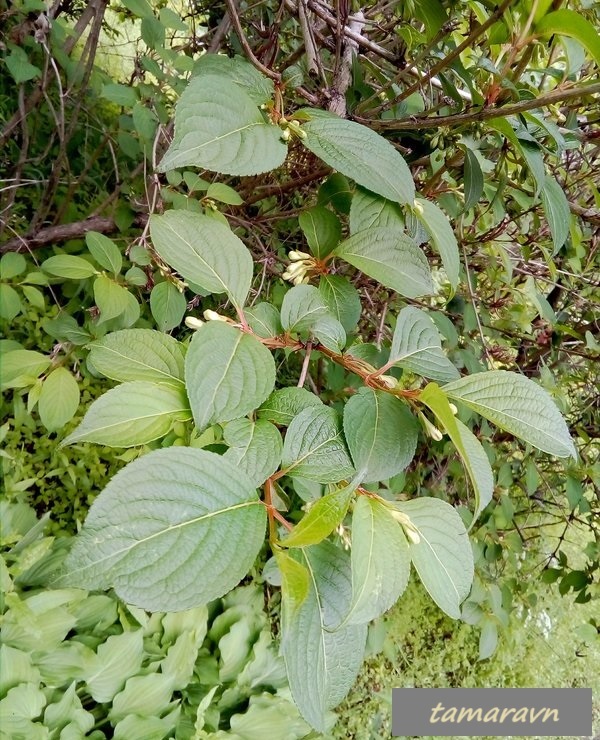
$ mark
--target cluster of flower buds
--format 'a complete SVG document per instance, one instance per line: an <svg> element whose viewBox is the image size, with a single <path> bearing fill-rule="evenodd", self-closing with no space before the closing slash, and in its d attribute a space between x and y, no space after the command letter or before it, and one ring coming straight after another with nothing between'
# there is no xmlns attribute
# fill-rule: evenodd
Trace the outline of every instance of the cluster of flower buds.
<svg viewBox="0 0 600 740"><path fill-rule="evenodd" d="M201 328L206 321L220 321L232 324L235 322L228 317L222 315L212 310L208 309L203 312L204 321L192 316L187 316L184 322L187 327L196 330Z"/></svg>
<svg viewBox="0 0 600 740"><path fill-rule="evenodd" d="M291 250L287 255L292 263L282 275L282 279L291 281L294 285L298 285L302 283L308 283L310 278L308 274L316 265L314 258L310 255L304 252Z"/></svg>

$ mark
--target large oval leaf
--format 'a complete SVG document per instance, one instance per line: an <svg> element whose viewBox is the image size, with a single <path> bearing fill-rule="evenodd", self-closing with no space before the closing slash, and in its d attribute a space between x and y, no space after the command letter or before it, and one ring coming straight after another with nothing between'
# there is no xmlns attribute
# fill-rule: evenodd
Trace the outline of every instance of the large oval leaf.
<svg viewBox="0 0 600 740"><path fill-rule="evenodd" d="M210 321L194 333L185 359L185 372L186 386L195 423L198 429L203 429L213 423L233 420L244 416L258 407L269 395L273 389L275 381L275 365L271 352L254 337L220 321Z"/></svg>
<svg viewBox="0 0 600 740"><path fill-rule="evenodd" d="M61 582L91 590L113 587L124 601L150 611L179 611L200 605L221 596L236 585L251 567L264 540L266 512L247 476L220 456L203 450L174 447L152 452L132 462L116 475L92 505L85 523L67 559Z"/></svg>

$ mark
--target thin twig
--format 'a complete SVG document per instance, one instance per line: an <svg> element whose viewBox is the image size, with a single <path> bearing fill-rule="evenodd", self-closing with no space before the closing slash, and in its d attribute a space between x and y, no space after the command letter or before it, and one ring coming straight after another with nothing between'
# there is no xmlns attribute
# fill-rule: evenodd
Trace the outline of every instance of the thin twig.
<svg viewBox="0 0 600 740"><path fill-rule="evenodd" d="M306 346L306 351L302 366L301 373L296 387L302 388L304 386L308 372L309 363L312 351L312 343L309 341Z"/></svg>
<svg viewBox="0 0 600 740"><path fill-rule="evenodd" d="M234 29L238 37L245 54L252 65L266 76L278 83L281 79L281 75L265 66L255 55L244 33L234 0L225 0L226 6Z"/></svg>

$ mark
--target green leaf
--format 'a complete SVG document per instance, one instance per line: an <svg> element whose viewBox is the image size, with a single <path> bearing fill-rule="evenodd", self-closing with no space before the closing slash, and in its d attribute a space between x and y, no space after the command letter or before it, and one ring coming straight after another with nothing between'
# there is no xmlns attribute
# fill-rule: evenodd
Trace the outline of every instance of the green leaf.
<svg viewBox="0 0 600 740"><path fill-rule="evenodd" d="M243 201L239 194L231 187L218 182L210 184L206 192L206 197L207 197L220 202L231 205L241 205Z"/></svg>
<svg viewBox="0 0 600 740"><path fill-rule="evenodd" d="M95 279L93 288L95 301L100 313L99 324L104 323L121 315L128 309L130 293L125 288L106 276L102 275Z"/></svg>
<svg viewBox="0 0 600 740"><path fill-rule="evenodd" d="M388 479L405 469L414 457L418 435L418 424L404 403L390 394L368 388L362 388L345 404L343 422L344 432L354 465L362 482L374 482Z"/></svg>
<svg viewBox="0 0 600 740"><path fill-rule="evenodd" d="M115 696L109 714L111 722L115 724L130 714L146 717L154 715L158 718L168 709L173 691L173 683L171 677L163 673L154 672L143 675L134 676L128 679L124 689Z"/></svg>
<svg viewBox="0 0 600 740"><path fill-rule="evenodd" d="M244 314L246 319L253 332L262 338L269 338L277 336L283 331L280 320L280 312L276 307L269 303L265 302L261 302L250 308L244 308Z"/></svg>
<svg viewBox="0 0 600 740"><path fill-rule="evenodd" d="M205 54L194 62L193 76L214 76L227 79L239 86L259 106L272 98L274 94L274 86L272 81L261 73L242 57L238 56L232 58L219 54Z"/></svg>
<svg viewBox="0 0 600 740"><path fill-rule="evenodd" d="M589 53L598 65L600 65L600 39L597 28L577 11L569 9L558 9L544 16L535 26L535 36L546 37L556 34L571 37L578 41Z"/></svg>
<svg viewBox="0 0 600 740"><path fill-rule="evenodd" d="M86 234L86 243L91 254L98 264L105 269L110 271L116 276L120 273L122 266L122 259L121 252L113 241L98 232L91 231Z"/></svg>
<svg viewBox="0 0 600 740"><path fill-rule="evenodd" d="M342 624L364 624L380 616L394 605L406 588L410 573L410 559L408 543L400 525L394 518L389 508L382 501L361 494L355 503L352 520L352 538L351 557L353 598L348 612L344 617Z"/></svg>
<svg viewBox="0 0 600 740"><path fill-rule="evenodd" d="M84 736L94 727L95 719L91 713L84 710L81 701L76 693L76 681L73 681L68 688L64 690L58 701L52 704L48 704L44 712L44 726L51 730L63 730L67 727L75 728ZM67 737L67 733L63 732L63 737Z"/></svg>
<svg viewBox="0 0 600 740"><path fill-rule="evenodd" d="M16 84L21 84L42 75L41 69L29 62L27 54L24 49L17 47L13 47L11 53L3 58L8 69Z"/></svg>
<svg viewBox="0 0 600 740"><path fill-rule="evenodd" d="M357 188L352 198L349 225L351 234L376 227L384 227L404 229L404 218L402 210L397 203L390 201L362 188Z"/></svg>
<svg viewBox="0 0 600 740"><path fill-rule="evenodd" d="M15 252L6 252L0 259L0 278L3 280L9 280L23 273L27 268L27 263L25 258L22 254Z"/></svg>
<svg viewBox="0 0 600 740"><path fill-rule="evenodd" d="M472 549L467 533L460 517L453 507L439 499L429 498L419 498L396 505L398 509L409 517L411 524L418 534L419 542L410 541L409 548L411 559L424 586L434 601L446 614L455 619L460 619L460 605L470 592L474 571Z"/></svg>
<svg viewBox="0 0 600 740"><path fill-rule="evenodd" d="M457 241L450 223L446 216L437 205L423 198L418 198L414 214L426 231L430 234L433 244L440 255L448 279L453 289L457 287L459 279L460 260Z"/></svg>
<svg viewBox="0 0 600 740"><path fill-rule="evenodd" d="M319 397L303 388L290 387L276 390L269 397L259 408L257 412L258 417L269 421L280 426L288 426L299 413L305 409L315 407L322 407L323 404Z"/></svg>
<svg viewBox="0 0 600 740"><path fill-rule="evenodd" d="M0 283L0 317L10 322L20 313L23 307L19 296L16 290L11 286L5 283Z"/></svg>
<svg viewBox="0 0 600 740"><path fill-rule="evenodd" d="M282 468L290 477L302 477L322 483L336 483L349 477L354 473L354 468L346 447L342 432L342 425L336 410L326 406L303 409L292 421L287 431L284 442Z"/></svg>
<svg viewBox="0 0 600 740"><path fill-rule="evenodd" d="M411 306L406 306L398 315L390 353L389 361L405 369L428 378L444 383L456 380L459 376L459 372L442 351L440 335L435 325L429 316L425 312Z"/></svg>
<svg viewBox="0 0 600 740"><path fill-rule="evenodd" d="M230 447L223 456L245 472L256 487L261 486L278 468L281 461L283 444L281 436L276 427L268 421L260 420L253 422L246 418L242 418L229 422L226 426L224 432L224 441Z"/></svg>
<svg viewBox="0 0 600 740"><path fill-rule="evenodd" d="M461 422L454 415L444 392L436 384L431 383L420 393L419 400L433 412L449 436L460 455L473 486L475 501L475 508L471 528L480 514L492 499L494 486L493 472L488 458L482 445L472 432Z"/></svg>
<svg viewBox="0 0 600 740"><path fill-rule="evenodd" d="M38 377L50 366L51 362L50 358L35 351L17 349L4 353L0 364L0 383L3 390L10 388L18 388L33 384Z"/></svg>
<svg viewBox="0 0 600 740"><path fill-rule="evenodd" d="M541 192L541 199L552 237L554 249L554 255L558 252L568 238L570 225L571 216L569 203L563 189L552 175L547 175L544 186Z"/></svg>
<svg viewBox="0 0 600 740"><path fill-rule="evenodd" d="M247 476L218 454L179 446L151 452L129 464L116 475L92 505L85 523L66 561L64 581L85 589L105 589L111 586L124 601L150 611L179 611L201 605L221 596L238 584L251 567L264 541L266 512Z"/></svg>
<svg viewBox="0 0 600 740"><path fill-rule="evenodd" d="M79 405L80 395L78 384L73 376L66 368L58 367L50 373L43 383L38 406L39 415L42 422L49 432L55 431L63 426L72 419Z"/></svg>
<svg viewBox="0 0 600 740"><path fill-rule="evenodd" d="M576 457L576 451L565 422L549 394L538 385L524 376L516 373L498 370L479 373L463 378L443 387L444 392L447 396L464 404L498 426L544 452L560 457Z"/></svg>
<svg viewBox="0 0 600 740"><path fill-rule="evenodd" d="M111 102L123 107L132 108L139 100L137 88L122 84L114 83L109 83L102 86L101 96Z"/></svg>
<svg viewBox="0 0 600 740"><path fill-rule="evenodd" d="M391 201L406 204L413 204L415 191L411 173L404 159L391 143L370 129L356 123L319 111L304 109L312 119L301 126L307 137L301 141L305 146L327 164L365 188L374 192Z"/></svg>
<svg viewBox="0 0 600 740"><path fill-rule="evenodd" d="M341 238L342 230L341 223L333 212L323 206L315 206L299 214L299 223L312 253L318 259L324 259L337 245Z"/></svg>
<svg viewBox="0 0 600 740"><path fill-rule="evenodd" d="M196 426L200 430L216 422L225 422L244 416L257 408L272 392L275 381L275 364L271 352L254 337L220 321L210 321L195 332L186 355L185 366L186 386Z"/></svg>
<svg viewBox="0 0 600 740"><path fill-rule="evenodd" d="M97 271L91 263L81 257L69 255L56 255L45 260L41 266L44 271L52 275L63 278L76 280L85 279L97 274Z"/></svg>
<svg viewBox="0 0 600 740"><path fill-rule="evenodd" d="M206 215L178 210L173 210L161 215L152 215L150 221L150 232L155 249L163 259L186 279L213 293L227 293L235 306L242 308L248 294L252 280L253 270L253 262L250 253L240 239L233 234L228 226Z"/></svg>
<svg viewBox="0 0 600 740"><path fill-rule="evenodd" d="M318 193L318 205L324 205L331 204L338 213L348 214L350 211L352 196L352 190L345 176L337 172L333 172L320 187Z"/></svg>
<svg viewBox="0 0 600 740"><path fill-rule="evenodd" d="M464 171L464 210L467 211L477 204L483 192L484 184L484 179L482 170L477 157L473 151L467 147L465 150Z"/></svg>
<svg viewBox="0 0 600 740"><path fill-rule="evenodd" d="M324 496L316 501L301 520L294 528L280 543L282 547L304 547L310 545L318 544L331 534L336 527L342 522L346 514L351 499L357 486L351 484Z"/></svg>
<svg viewBox="0 0 600 740"><path fill-rule="evenodd" d="M491 657L495 652L498 642L498 626L496 621L492 618L486 618L483 620L479 643L479 660L481 661Z"/></svg>
<svg viewBox="0 0 600 740"><path fill-rule="evenodd" d="M154 14L151 5L145 0L123 0L123 5L135 15L141 18L154 18Z"/></svg>
<svg viewBox="0 0 600 740"><path fill-rule="evenodd" d="M178 326L182 320L187 306L187 302L184 294L171 282L167 280L157 284L153 287L150 297L150 306L152 315L161 331L166 332L170 331Z"/></svg>
<svg viewBox="0 0 600 740"><path fill-rule="evenodd" d="M281 649L286 666L292 696L302 715L317 731L326 731L325 714L343 699L353 684L362 663L367 632L366 625L350 625L331 632L329 627L340 622L350 603L352 594L349 558L347 554L330 543L324 542L313 547L295 551L299 560L298 565L303 565L308 572L307 593L301 601L302 587L298 586L298 574L294 580L288 577L289 569L282 568L282 609L281 624L282 634Z"/></svg>
<svg viewBox="0 0 600 740"><path fill-rule="evenodd" d="M317 321L327 315L327 307L318 289L311 285L297 285L287 291L283 299L281 310L281 324L286 332L300 332L310 330Z"/></svg>
<svg viewBox="0 0 600 740"><path fill-rule="evenodd" d="M24 296L29 303L36 308L42 311L46 310L45 309L45 300L44 295L41 291L34 287L29 285L23 285L22 288Z"/></svg>
<svg viewBox="0 0 600 740"><path fill-rule="evenodd" d="M184 380L184 354L182 345L173 338L160 332L148 329L129 329L111 333L91 345L90 358L95 369L107 377L120 382L133 381L148 381L180 387Z"/></svg>
<svg viewBox="0 0 600 740"><path fill-rule="evenodd" d="M106 641L98 646L95 660L90 662L83 676L88 692L97 703L110 703L116 694L123 688L127 679L136 674L141 669L144 652L143 641L143 629L123 632L122 634L109 636Z"/></svg>
<svg viewBox="0 0 600 740"><path fill-rule="evenodd" d="M346 343L346 334L342 325L337 319L332 316L326 315L316 321L312 328L311 332L320 343L322 345L331 351L337 353L341 353Z"/></svg>
<svg viewBox="0 0 600 740"><path fill-rule="evenodd" d="M412 298L433 293L434 289L427 261L423 253L410 238L396 228L377 227L356 234L341 243L335 250L336 255L387 287L407 297Z"/></svg>
<svg viewBox="0 0 600 740"><path fill-rule="evenodd" d="M243 176L256 175L279 167L284 162L288 148L281 138L281 129L267 121L251 97L239 86L221 76L203 75L192 78L177 104L175 112L175 134L170 147L157 168L159 172L190 165L224 174Z"/></svg>
<svg viewBox="0 0 600 740"><path fill-rule="evenodd" d="M191 418L188 402L183 389L144 381L133 381L119 386L105 393L92 403L79 426L61 444L66 445L84 441L116 447L130 447L148 443L165 435L175 421L185 421Z"/></svg>
<svg viewBox="0 0 600 740"><path fill-rule="evenodd" d="M340 322L347 333L355 329L361 314L362 308L359 293L346 277L335 275L324 275L320 279L318 288L322 298L330 313Z"/></svg>

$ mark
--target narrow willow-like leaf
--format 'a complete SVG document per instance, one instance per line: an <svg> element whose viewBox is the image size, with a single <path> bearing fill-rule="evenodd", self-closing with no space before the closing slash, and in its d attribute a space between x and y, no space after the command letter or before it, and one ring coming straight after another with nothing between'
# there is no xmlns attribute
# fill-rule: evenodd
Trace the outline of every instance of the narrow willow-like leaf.
<svg viewBox="0 0 600 740"><path fill-rule="evenodd" d="M265 480L277 470L281 461L283 444L281 436L276 427L268 421L260 420L253 422L246 418L242 418L230 422L226 425L224 433L224 440L229 447L224 456L246 473L255 486L259 487Z"/></svg>
<svg viewBox="0 0 600 740"><path fill-rule="evenodd" d="M354 330L360 318L362 308L359 294L357 290L347 278L337 275L323 275L320 280L318 289L330 313L340 322L347 334Z"/></svg>
<svg viewBox="0 0 600 740"><path fill-rule="evenodd" d="M409 298L414 298L435 292L428 264L424 254L410 238L396 228L376 227L356 234L341 243L335 250L336 255L371 277L377 280L383 285Z"/></svg>
<svg viewBox="0 0 600 740"><path fill-rule="evenodd" d="M303 547L319 543L329 536L345 517L348 507L356 486L351 484L326 495L316 501L302 519L294 528L280 543L283 547Z"/></svg>
<svg viewBox="0 0 600 740"><path fill-rule="evenodd" d="M415 215L430 236L433 243L440 256L449 281L453 289L457 287L459 279L460 260L457 241L448 218L437 205L423 198L418 198L417 202L418 206L414 211Z"/></svg>
<svg viewBox="0 0 600 740"><path fill-rule="evenodd" d="M264 541L266 512L247 476L219 455L202 450L178 447L151 452L129 464L116 475L95 501L67 559L60 583L90 590L113 588L124 601L150 611L179 611L201 605L221 596L235 586L250 569Z"/></svg>
<svg viewBox="0 0 600 740"><path fill-rule="evenodd" d="M184 379L184 353L182 345L175 339L160 332L148 329L128 329L111 333L90 345L90 360L96 370L110 379L122 382L140 380L182 386Z"/></svg>
<svg viewBox="0 0 600 740"><path fill-rule="evenodd" d="M466 426L455 417L444 392L435 384L431 383L423 390L418 399L432 410L438 421L448 434L460 455L473 487L475 499L475 508L471 528L480 514L492 499L494 486L493 472L488 458L480 442Z"/></svg>
<svg viewBox="0 0 600 740"><path fill-rule="evenodd" d="M355 503L352 520L352 541L351 554L353 598L349 611L344 618L342 624L364 624L380 616L393 606L406 588L410 573L410 559L408 542L400 525L393 517L389 507L376 499L361 494Z"/></svg>
<svg viewBox="0 0 600 740"><path fill-rule="evenodd" d="M404 403L390 394L368 388L362 388L345 404L343 422L345 436L355 467L363 482L371 482L385 480L397 474L407 467L414 456L418 435L418 424Z"/></svg>
<svg viewBox="0 0 600 740"><path fill-rule="evenodd" d="M476 155L471 149L466 148L465 152L464 171L464 197L465 201L464 206L465 211L470 210L473 206L477 204L483 192L484 184L484 179L482 170Z"/></svg>
<svg viewBox="0 0 600 740"><path fill-rule="evenodd" d="M317 396L304 388L290 387L276 390L271 395L260 407L257 412L258 417L269 421L280 426L288 426L295 417L303 410L310 407L322 407L323 403Z"/></svg>
<svg viewBox="0 0 600 740"><path fill-rule="evenodd" d="M248 294L253 274L253 260L248 250L238 237L234 235L227 225L207 215L181 210L173 210L161 215L153 215L150 220L150 233L155 249L164 260L187 280L212 293L226 293L237 307L242 308Z"/></svg>
<svg viewBox="0 0 600 740"><path fill-rule="evenodd" d="M284 443L282 466L288 476L303 477L322 483L336 483L352 476L354 468L346 447L342 431L342 425L336 410L326 406L306 408L292 420L287 431Z"/></svg>
<svg viewBox="0 0 600 740"><path fill-rule="evenodd" d="M63 445L86 441L116 447L130 447L148 443L165 435L175 421L188 421L191 417L188 400L182 387L177 388L144 381L135 381L129 383L125 383L105 393L92 403L79 426L63 441Z"/></svg>
<svg viewBox="0 0 600 740"><path fill-rule="evenodd" d="M576 457L576 451L565 422L549 394L538 385L523 375L506 371L489 371L462 378L444 387L444 392L447 396L464 404L491 421L498 426L544 452L560 457Z"/></svg>
<svg viewBox="0 0 600 740"><path fill-rule="evenodd" d="M366 625L350 625L331 632L330 627L339 623L348 609L352 594L349 557L344 551L327 542L294 552L299 562L308 572L308 591L301 601L302 586L295 585L302 576L289 577L290 569L282 568L282 641L281 646L293 698L303 717L318 731L324 732L326 711L338 705L351 687L362 663L367 631Z"/></svg>
<svg viewBox="0 0 600 740"><path fill-rule="evenodd" d="M597 65L600 65L600 39L598 35L598 29L580 13L572 9L559 9L545 15L535 26L535 35L548 37L555 34L567 36L576 39L590 54L594 59Z"/></svg>
<svg viewBox="0 0 600 740"><path fill-rule="evenodd" d="M198 429L203 429L216 422L228 421L242 417L257 408L272 392L275 382L275 365L271 352L254 337L220 321L210 321L195 332L188 349L185 361L185 381L194 420Z"/></svg>
<svg viewBox="0 0 600 740"><path fill-rule="evenodd" d="M459 372L442 351L440 335L434 323L426 313L412 306L408 306L401 310L398 315L391 348L389 360L403 368L420 375L445 383L459 378Z"/></svg>
<svg viewBox="0 0 600 740"><path fill-rule="evenodd" d="M175 112L175 131L173 141L157 169L162 172L185 166L194 166L230 175L249 176L273 170L282 164L287 154L287 147L281 138L281 129L267 121L255 102L240 86L220 76L201 75L191 80L178 102Z"/></svg>
<svg viewBox="0 0 600 740"><path fill-rule="evenodd" d="M404 159L391 143L370 129L359 124L318 111L306 109L307 115L313 119L301 126L307 137L302 140L305 146L327 164L369 190L395 202L410 204L414 201L415 191L411 173Z"/></svg>
<svg viewBox="0 0 600 740"><path fill-rule="evenodd" d="M409 548L411 559L424 586L437 605L452 618L460 619L460 605L470 592L474 571L472 549L466 530L459 515L452 506L438 499L424 497L397 504L397 508L409 517L411 523L418 533L419 542L410 541Z"/></svg>
<svg viewBox="0 0 600 740"><path fill-rule="evenodd" d="M352 197L349 224L351 234L375 227L387 227L403 229L405 222L402 210L397 203L390 201L362 188L358 188Z"/></svg>
<svg viewBox="0 0 600 740"><path fill-rule="evenodd" d="M310 330L317 321L327 315L327 307L318 289L311 285L297 285L286 292L281 306L281 322L284 329L290 332L298 332Z"/></svg>

